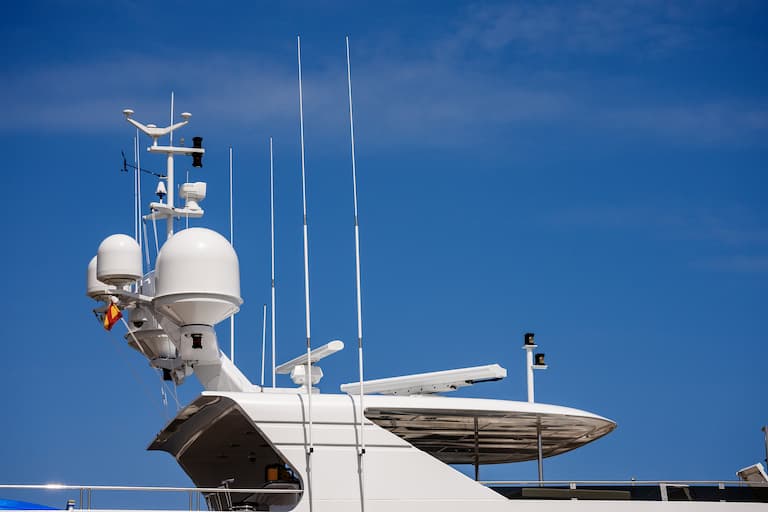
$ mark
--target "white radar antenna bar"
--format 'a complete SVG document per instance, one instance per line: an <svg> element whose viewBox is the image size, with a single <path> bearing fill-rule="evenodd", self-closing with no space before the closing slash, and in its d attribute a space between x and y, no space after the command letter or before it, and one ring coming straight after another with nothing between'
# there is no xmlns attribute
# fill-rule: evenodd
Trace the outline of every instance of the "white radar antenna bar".
<svg viewBox="0 0 768 512"><path fill-rule="evenodd" d="M277 374L290 374L295 367L309 364L312 365L329 356L343 349L345 344L340 340L335 340L326 344L311 351L310 353L301 355L289 361L278 366L275 370Z"/></svg>
<svg viewBox="0 0 768 512"><path fill-rule="evenodd" d="M469 386L481 382L495 381L505 378L507 374L507 370L497 364L482 366L472 367L379 379L365 382L365 389L370 393L378 393L388 395L415 395L430 394L453 391L461 387ZM350 383L341 385L341 391L350 394L359 394L360 390L359 383Z"/></svg>

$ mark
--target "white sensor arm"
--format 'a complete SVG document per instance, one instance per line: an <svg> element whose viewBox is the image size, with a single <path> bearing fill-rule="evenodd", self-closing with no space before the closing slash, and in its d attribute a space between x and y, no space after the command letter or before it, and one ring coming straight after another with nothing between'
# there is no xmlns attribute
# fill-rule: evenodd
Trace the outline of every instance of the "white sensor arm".
<svg viewBox="0 0 768 512"><path fill-rule="evenodd" d="M159 128L151 125L149 126L143 124L135 120L131 116L133 115L134 111L130 109L124 109L123 112L126 118L126 121L133 125L147 135L153 138L155 145L158 138L166 135L179 128L188 124L191 114L185 112L181 114L184 119L184 121L179 122L164 128Z"/></svg>

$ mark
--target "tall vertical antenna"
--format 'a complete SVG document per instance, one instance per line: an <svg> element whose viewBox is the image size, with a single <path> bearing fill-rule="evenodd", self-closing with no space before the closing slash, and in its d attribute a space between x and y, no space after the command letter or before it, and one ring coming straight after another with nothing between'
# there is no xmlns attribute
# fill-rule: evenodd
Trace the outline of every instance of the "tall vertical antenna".
<svg viewBox="0 0 768 512"><path fill-rule="evenodd" d="M308 434L309 448L308 453L311 454L314 450L312 434L312 392L311 369L311 335L310 312L309 270L308 261L308 231L307 212L304 139L303 104L302 75L301 68L301 55L300 36L297 36L298 73L299 89L300 124L301 161L302 179L303 219L304 272L305 298L306 348L307 352L306 375L306 382L308 398Z"/></svg>
<svg viewBox="0 0 768 512"><path fill-rule="evenodd" d="M141 214L142 208L141 183L140 160L140 133L138 128L136 128L136 149L137 193L138 215L137 219L138 223L139 236L138 241L141 249L147 238L143 235L145 230L142 225L142 218Z"/></svg>
<svg viewBox="0 0 768 512"><path fill-rule="evenodd" d="M270 209L271 213L270 217L271 231L271 344L272 366L272 387L276 388L276 346L275 307L275 255L274 232L274 182L273 159L273 141L271 136L269 140L270 156Z"/></svg>
<svg viewBox="0 0 768 512"><path fill-rule="evenodd" d="M134 238L138 244L140 239L139 230L139 224L140 206L138 200L138 175L139 173L137 161L138 155L138 135L133 138L134 162L134 174L133 178L134 184Z"/></svg>
<svg viewBox="0 0 768 512"><path fill-rule="evenodd" d="M234 248L233 217L233 150L231 144L229 147L229 177L230 209L230 242ZM233 363L235 362L235 319L233 314L230 318L230 356Z"/></svg>
<svg viewBox="0 0 768 512"><path fill-rule="evenodd" d="M265 361L266 339L266 333L267 311L267 306L265 303L263 306L263 319L262 342L262 349L261 372L261 377L260 384L262 388L264 387L265 367Z"/></svg>
<svg viewBox="0 0 768 512"><path fill-rule="evenodd" d="M356 171L353 113L350 58L349 43L349 37L346 36L347 77L348 81L349 116L350 126L353 188L354 218L355 246L356 280L357 320L359 377L360 395L360 405L358 410L360 430L360 455L365 454L364 433L364 416L363 411L364 391L363 352L363 341L361 295L360 247Z"/></svg>
<svg viewBox="0 0 768 512"><path fill-rule="evenodd" d="M174 91L171 92L170 114L170 125L174 125ZM173 147L173 132L172 130L169 134L169 145Z"/></svg>

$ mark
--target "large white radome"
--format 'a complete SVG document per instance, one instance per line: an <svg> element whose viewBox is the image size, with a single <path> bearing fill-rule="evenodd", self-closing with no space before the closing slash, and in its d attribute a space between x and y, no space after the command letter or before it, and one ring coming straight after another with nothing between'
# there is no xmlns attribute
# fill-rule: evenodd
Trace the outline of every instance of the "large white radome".
<svg viewBox="0 0 768 512"><path fill-rule="evenodd" d="M182 325L200 324L205 325L215 325L238 311L242 300L240 296L239 263L237 255L231 244L222 236L214 231L204 228L189 228L174 235L163 245L157 259L156 268L156 292L154 304Z"/></svg>

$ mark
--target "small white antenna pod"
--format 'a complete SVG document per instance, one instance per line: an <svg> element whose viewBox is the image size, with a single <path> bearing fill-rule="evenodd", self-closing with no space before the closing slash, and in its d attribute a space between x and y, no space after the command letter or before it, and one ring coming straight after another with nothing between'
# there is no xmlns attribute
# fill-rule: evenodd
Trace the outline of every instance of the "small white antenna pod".
<svg viewBox="0 0 768 512"><path fill-rule="evenodd" d="M167 196L167 190L164 182L163 181L159 181L157 186L156 189L155 193L159 198L161 203L162 203L165 196Z"/></svg>

